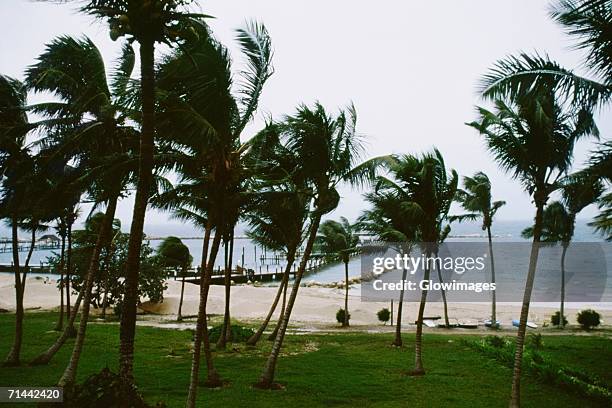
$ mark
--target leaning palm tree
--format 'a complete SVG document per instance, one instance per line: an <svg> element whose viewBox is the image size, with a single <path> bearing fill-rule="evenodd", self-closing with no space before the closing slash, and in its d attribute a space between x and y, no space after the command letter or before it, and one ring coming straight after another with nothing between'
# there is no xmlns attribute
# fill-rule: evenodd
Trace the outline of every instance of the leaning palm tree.
<svg viewBox="0 0 612 408"><path fill-rule="evenodd" d="M345 279L344 320L342 324L343 327L349 327L349 321L348 297L349 291L349 265L350 257L354 255L358 252L359 236L355 234L353 226L348 221L345 217L341 217L340 222L332 220L326 221L320 226L316 244L317 248L328 260L343 262L345 271Z"/></svg>
<svg viewBox="0 0 612 408"><path fill-rule="evenodd" d="M172 236L165 238L157 249L158 258L162 265L166 267L175 269L182 278L181 285L181 290L177 315L177 320L182 322L182 308L185 284L185 279L187 270L190 266L193 259L189 252L189 249L179 238Z"/></svg>
<svg viewBox="0 0 612 408"><path fill-rule="evenodd" d="M603 187L599 180L586 176L583 172L568 177L562 186L563 202L555 201L546 206L543 213L541 242L550 243L560 243L562 248L561 259L560 312L559 328L565 328L564 312L565 294L565 262L567 251L573 238L577 214L587 206L595 202L602 192ZM522 233L524 238L533 238L534 227L528 227Z"/></svg>
<svg viewBox="0 0 612 408"><path fill-rule="evenodd" d="M525 333L541 238L544 207L551 193L561 187L560 182L571 166L573 149L577 141L584 137L598 134L591 112L583 109L577 113L573 110L565 110L558 100L555 87L550 84L534 87L529 94L505 101L497 99L493 111L478 107L479 120L470 124L484 137L488 148L502 169L508 172L522 183L527 193L532 196L536 211L533 227L533 239L518 330L512 383L511 406L520 406L520 381Z"/></svg>
<svg viewBox="0 0 612 408"><path fill-rule="evenodd" d="M74 204L85 190L96 204L106 204L105 218L100 229L90 261L82 291L83 308L70 361L60 380L61 384L73 384L84 341L89 314L92 285L99 269L101 252L111 240L115 209L134 168L134 160L139 134L127 122L130 112L122 103L134 64L134 56L131 46L125 45L110 82L100 52L89 38L77 39L63 36L50 42L35 64L28 68L26 75L28 87L37 92L50 93L57 97L56 101L33 105L32 110L44 117L37 125L49 134L40 142L41 152L51 169L60 165L64 169L70 160L76 167L68 173L64 170L55 189L63 191L61 204L69 210L65 217L68 238L74 219ZM46 363L65 341L66 333L62 333L53 346L39 358L35 359L35 363ZM69 313L69 321L73 322L75 313ZM71 323L64 331L71 329Z"/></svg>
<svg viewBox="0 0 612 408"><path fill-rule="evenodd" d="M255 204L247 217L249 228L247 234L252 241L272 250L284 252L286 263L280 284L271 306L264 320L257 331L247 340L247 344L256 345L269 323L278 305L282 294L286 293L290 272L295 261L297 252L303 240L304 228L307 219L310 196L291 183L286 183L283 185L275 186L259 193L255 199ZM283 313L281 312L279 320Z"/></svg>
<svg viewBox="0 0 612 408"><path fill-rule="evenodd" d="M467 219L471 220L482 219L482 230L486 230L487 234L490 260L491 270L491 282L496 283L492 236L491 230L493 219L497 212L505 203L505 201L496 201L492 202L491 183L487 175L482 172L478 172L472 177L466 176L463 178L464 188L457 191L457 200L468 213L452 217L459 221ZM496 316L496 298L495 291L492 291L491 308L491 328L499 328Z"/></svg>
<svg viewBox="0 0 612 408"><path fill-rule="evenodd" d="M340 198L336 187L343 182L358 184L373 177L381 159L373 159L358 165L358 161L363 149L361 137L356 133L356 112L353 106L333 117L326 112L322 105L316 103L313 109L303 105L299 106L295 115L286 117L284 121L277 125L281 141L300 158L300 166L296 171L312 188L314 197L310 214L310 221L307 232L305 245L289 298L270 354L265 364L256 386L260 388L274 388L273 380L277 361L303 276L314 245L322 216L336 208Z"/></svg>
<svg viewBox="0 0 612 408"><path fill-rule="evenodd" d="M563 97L576 106L600 104L608 103L612 97L612 44L609 40L609 33L612 28L612 0L555 0L550 11L551 17L565 29L568 34L577 39L576 48L586 51L585 65L591 70L592 78L583 77L561 66L546 56L522 54L518 56L511 56L498 62L488 74L482 78L482 91L484 96L491 99L503 97L516 98L528 94L534 87L546 85L554 87Z"/></svg>
<svg viewBox="0 0 612 408"><path fill-rule="evenodd" d="M207 238L204 243L200 300L187 406L194 406L197 393L201 348L203 342L208 371L208 386L220 385L218 374L213 366L206 326L206 306L212 270L222 238L230 236L249 195L242 181L250 177L243 160L251 147L251 142L241 143L240 136L256 111L264 85L273 71L271 63L272 53L271 41L266 29L262 24L252 22L237 31L237 40L247 61L246 67L240 74L240 81L235 94L229 51L215 39L209 29L202 23L194 27L195 37L166 59L160 68L159 87L162 95L158 117L158 131L169 136L169 142L175 150L174 157L176 167L180 174L181 182L177 187L184 192L178 198L186 199L190 207L193 200L199 200L194 207L185 208L191 211L195 210L199 218L205 219L205 234L215 233L210 249ZM224 321L229 329L229 314Z"/></svg>
<svg viewBox="0 0 612 408"><path fill-rule="evenodd" d="M376 189L376 190L365 195L366 201L370 203L372 208L364 212L358 219L357 228L362 231L367 232L375 236L379 241L394 244L393 249L401 255L407 254L409 255L418 238L417 222L413 219L414 213L408 204L409 200L407 196L401 196ZM404 343L401 336L404 293L403 286L400 293L397 311L395 336L392 345L400 348ZM402 281L406 280L408 271L405 267L402 272Z"/></svg>

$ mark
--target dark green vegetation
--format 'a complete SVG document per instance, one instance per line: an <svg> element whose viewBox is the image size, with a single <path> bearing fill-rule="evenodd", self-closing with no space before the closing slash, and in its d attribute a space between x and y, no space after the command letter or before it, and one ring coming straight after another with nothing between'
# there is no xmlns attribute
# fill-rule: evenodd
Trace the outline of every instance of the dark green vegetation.
<svg viewBox="0 0 612 408"><path fill-rule="evenodd" d="M405 371L414 357L413 347L396 348L389 345L392 334L371 334L350 333L342 334L286 336L283 358L278 368L278 380L287 387L280 391L257 390L250 387L270 349L270 342L264 341L255 349L239 343L216 355L220 374L232 381L222 389L202 389L198 396L198 403L210 406L234 406L249 400L249 406L342 406L353 405L385 407L407 406L438 406L503 407L507 405L507 385L510 369L498 362L473 350L460 341L467 336L425 335L428 345L423 354L428 366L428 375L423 377L404 376ZM184 406L184 392L189 380L191 332L143 327L139 327L136 339L136 358L143 363L135 366L135 375L141 391L149 403L163 401L170 407ZM586 336L544 336L544 347L539 352L562 365L591 373L612 387L612 375L607 364L612 358L611 339L602 337ZM117 371L118 326L114 324L90 324L77 379L79 383L105 366ZM524 382L524 406L536 407L579 406L598 406L596 403L554 386L543 383L528 374ZM48 366L7 368L0 371L0 387L11 384L30 385L53 385L57 379L57 371L63 369L70 354L70 347L64 347ZM45 313L26 314L24 358L28 359L48 345L58 334L52 331L55 316ZM13 315L1 315L0 320L0 338L10 338ZM0 352L5 352L9 345L2 341Z"/></svg>

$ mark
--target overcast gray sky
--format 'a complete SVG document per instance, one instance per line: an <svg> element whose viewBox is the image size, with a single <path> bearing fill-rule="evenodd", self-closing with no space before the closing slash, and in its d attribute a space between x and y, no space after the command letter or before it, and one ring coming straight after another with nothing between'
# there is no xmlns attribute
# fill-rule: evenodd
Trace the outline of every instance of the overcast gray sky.
<svg viewBox="0 0 612 408"><path fill-rule="evenodd" d="M572 40L547 16L549 0L447 0L429 1L293 0L208 0L200 2L202 11L217 18L209 22L216 36L239 57L235 44L235 30L247 19L257 19L267 26L273 41L275 74L269 81L262 97L258 116L248 129L247 136L260 128L266 115L277 117L291 112L298 103L318 100L331 110L353 101L358 109L358 131L368 137L367 156L373 156L391 153L419 152L438 147L445 156L447 165L465 176L483 169L493 180L494 198L507 200L508 204L498 214L499 219L530 219L533 213L532 204L518 183L499 170L487 152L478 134L463 123L475 119L474 105L480 103L476 90L479 77L499 58L522 51L547 53L566 67L579 69L582 53L571 50ZM0 5L0 73L21 78L24 70L42 51L46 42L58 35L88 35L100 47L109 67L118 54L120 44L110 41L106 25L76 12L73 6L38 3L25 0L1 0ZM334 216L345 215L352 221L365 208L359 192L352 192L345 188L341 191L344 198ZM121 204L118 213L124 225L129 225L132 201L128 199ZM609 137L612 123L605 111L598 122L603 138ZM166 215L151 211L146 223L159 224L166 222ZM582 164L591 145L583 144L577 149L576 163ZM597 211L589 207L581 216L590 217Z"/></svg>

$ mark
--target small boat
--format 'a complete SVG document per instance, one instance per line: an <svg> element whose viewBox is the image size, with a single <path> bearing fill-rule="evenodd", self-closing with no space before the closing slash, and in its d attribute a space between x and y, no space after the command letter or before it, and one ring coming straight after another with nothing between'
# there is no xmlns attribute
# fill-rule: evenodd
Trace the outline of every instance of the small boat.
<svg viewBox="0 0 612 408"><path fill-rule="evenodd" d="M437 323L433 320L427 319L426 321L424 318L423 323L424 324L428 327L434 328L437 327Z"/></svg>
<svg viewBox="0 0 612 408"><path fill-rule="evenodd" d="M488 319L490 320L485 320L484 323L486 327L492 327L492 320ZM501 321L497 320L496 322L496 326L499 327L501 326Z"/></svg>
<svg viewBox="0 0 612 408"><path fill-rule="evenodd" d="M538 328L538 326L536 323L528 321L526 324L527 327L535 329L536 328ZM520 321L516 319L512 320L512 325L515 327L519 327L520 323Z"/></svg>

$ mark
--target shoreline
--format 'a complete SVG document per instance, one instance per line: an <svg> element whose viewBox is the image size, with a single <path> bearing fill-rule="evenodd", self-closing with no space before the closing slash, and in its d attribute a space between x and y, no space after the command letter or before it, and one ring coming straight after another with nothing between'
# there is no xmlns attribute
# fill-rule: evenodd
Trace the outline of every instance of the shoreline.
<svg viewBox="0 0 612 408"><path fill-rule="evenodd" d="M344 305L344 290L324 284L320 286L307 282L301 288L291 318L291 325L296 326L305 326L314 329L334 329L336 311ZM278 286L250 285L233 285L231 296L231 317L239 320L252 321L263 319L277 291ZM59 293L54 279L27 278L24 306L26 310L51 311L59 309ZM390 302L361 302L359 284L353 284L349 293L349 310L351 314L351 324L367 329L373 327L377 330L383 329L382 323L378 321L376 314L382 308L390 308ZM162 303L143 302L139 308L141 313L156 316L161 321L173 318L178 310L181 282L171 279L166 281L168 287L164 292L164 299ZM449 303L449 319L456 322L482 325L489 317L491 303ZM609 326L612 321L612 303L565 303L566 315L571 325L576 325L575 316L578 311L588 308L594 309L600 313L603 321L602 326ZM0 276L0 309L7 311L14 311L14 279L10 276ZM542 326L558 308L557 303L531 303L529 320ZM497 313L503 327L512 329L511 321L519 316L521 303L497 302ZM183 316L197 315L199 295L199 286L186 283L183 307ZM208 307L210 315L222 315L225 301L224 286L212 285L209 296ZM407 328L416 318L418 302L404 302L403 321ZM439 302L427 303L425 314L431 316L443 316L443 304ZM98 314L98 310L92 308L92 315ZM467 329L465 333L473 333L477 330Z"/></svg>

